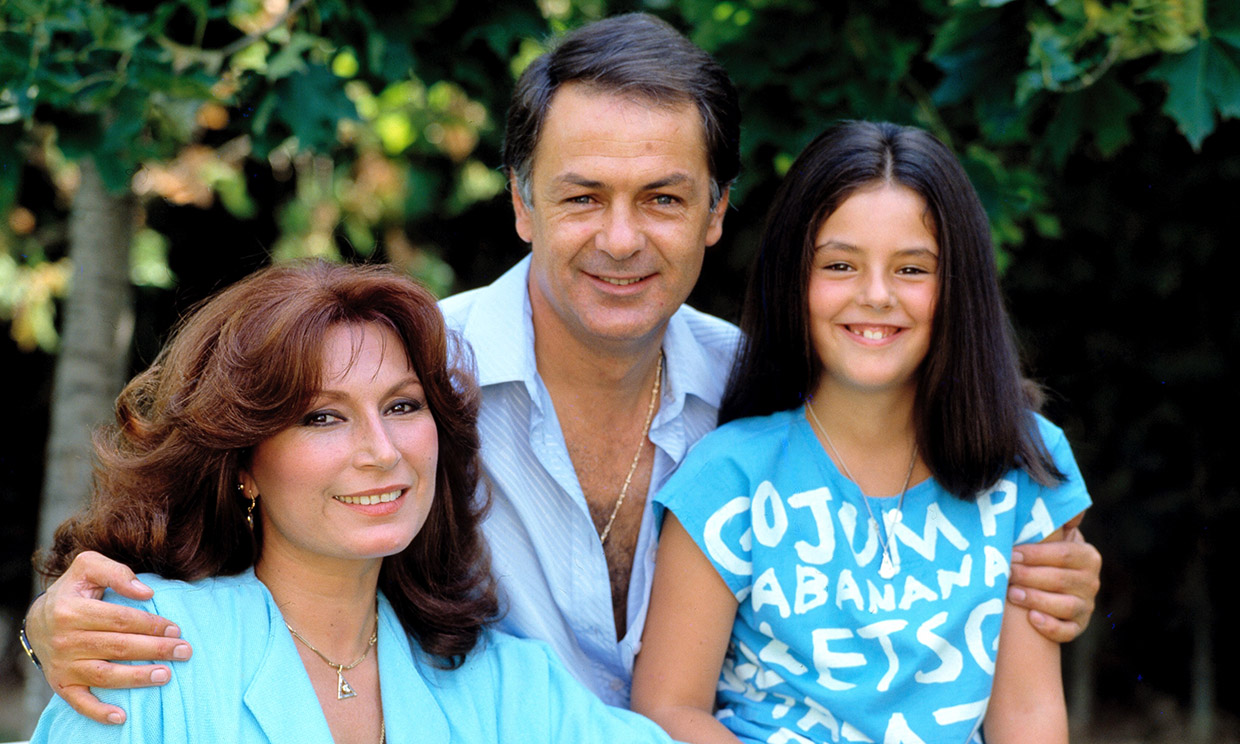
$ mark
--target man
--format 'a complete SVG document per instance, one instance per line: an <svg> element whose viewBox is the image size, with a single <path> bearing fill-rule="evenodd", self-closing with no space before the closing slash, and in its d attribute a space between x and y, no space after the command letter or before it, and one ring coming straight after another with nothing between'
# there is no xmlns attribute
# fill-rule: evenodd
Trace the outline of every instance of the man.
<svg viewBox="0 0 1240 744"><path fill-rule="evenodd" d="M479 426L494 505L485 527L506 610L503 629L548 642L575 675L609 703L627 706L632 667L644 622L658 534L647 496L664 482L692 444L712 428L736 342L736 328L683 305L699 274L706 248L720 239L730 186L739 171L739 111L733 86L718 63L662 21L635 13L581 27L522 73L509 113L504 148L518 235L532 246L531 255L490 286L443 300L444 314L474 347L483 399ZM30 609L29 632L52 687L84 715L119 723L124 713L95 699L86 686L142 686L166 682L167 667L110 665L97 659L181 659L191 651L176 627L164 619L94 601L105 585L135 599L146 595L127 569L97 556L84 556ZM1091 613L1101 559L1083 542L1022 548L1029 566L1013 565L1013 599L1034 609L1040 631L1060 642L1076 637ZM54 656L45 639L56 637Z"/></svg>

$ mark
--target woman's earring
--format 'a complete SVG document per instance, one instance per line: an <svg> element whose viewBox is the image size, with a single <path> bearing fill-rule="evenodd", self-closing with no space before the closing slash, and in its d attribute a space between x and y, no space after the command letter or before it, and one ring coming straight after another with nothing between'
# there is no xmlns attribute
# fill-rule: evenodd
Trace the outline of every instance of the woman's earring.
<svg viewBox="0 0 1240 744"><path fill-rule="evenodd" d="M252 497L250 497L250 502L246 514L246 521L251 531L253 531L253 513L257 502L258 494L256 494ZM244 484L238 484L238 489L244 497L245 493Z"/></svg>

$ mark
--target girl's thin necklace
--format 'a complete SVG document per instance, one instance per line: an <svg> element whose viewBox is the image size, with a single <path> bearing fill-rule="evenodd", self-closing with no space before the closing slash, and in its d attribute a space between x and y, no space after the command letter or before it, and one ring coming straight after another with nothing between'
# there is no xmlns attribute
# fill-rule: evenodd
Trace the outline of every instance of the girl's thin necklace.
<svg viewBox="0 0 1240 744"><path fill-rule="evenodd" d="M883 579L892 579L898 571L898 564L893 560L889 548L891 536L884 521L880 523L875 517L871 507L869 498L862 490L861 495L870 520L875 523L877 535L883 552L883 558L878 572ZM858 481L851 473L828 433L819 420L812 406L812 401L807 401L805 407L811 423L824 438L832 455L846 477L860 488ZM891 519L893 524L902 520L902 508L917 457L917 445L915 441L909 465L896 508L892 513Z"/></svg>

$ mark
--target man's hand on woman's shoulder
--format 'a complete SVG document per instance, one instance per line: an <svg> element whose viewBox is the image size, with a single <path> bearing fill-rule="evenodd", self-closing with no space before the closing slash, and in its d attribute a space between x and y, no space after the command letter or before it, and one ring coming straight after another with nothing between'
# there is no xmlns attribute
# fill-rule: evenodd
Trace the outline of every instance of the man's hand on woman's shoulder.
<svg viewBox="0 0 1240 744"><path fill-rule="evenodd" d="M164 665L132 665L111 663L115 661L171 661L189 659L192 649L180 636L180 628L165 619L134 608L112 604L100 599L107 588L134 600L150 599L153 591L139 580L129 568L90 550L76 556L69 568L31 605L26 622L27 636L42 665L44 676L51 688L79 713L101 723L123 723L126 713L118 707L102 703L89 688L130 688L162 685L170 679L170 669Z"/></svg>

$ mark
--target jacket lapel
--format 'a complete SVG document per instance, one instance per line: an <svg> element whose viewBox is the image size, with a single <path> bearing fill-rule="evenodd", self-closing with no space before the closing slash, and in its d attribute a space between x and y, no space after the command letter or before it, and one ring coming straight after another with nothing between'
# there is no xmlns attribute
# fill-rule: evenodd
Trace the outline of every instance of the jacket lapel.
<svg viewBox="0 0 1240 744"><path fill-rule="evenodd" d="M411 641L385 597L380 594L380 632L378 645L383 708L388 744L409 744L413 742L449 742L451 735L446 715L414 659Z"/></svg>

